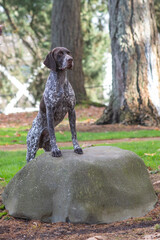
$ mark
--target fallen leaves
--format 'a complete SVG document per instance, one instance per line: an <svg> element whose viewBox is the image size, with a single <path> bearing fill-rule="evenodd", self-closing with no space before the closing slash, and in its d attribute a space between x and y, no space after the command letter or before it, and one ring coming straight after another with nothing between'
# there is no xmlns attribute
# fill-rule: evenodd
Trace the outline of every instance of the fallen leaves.
<svg viewBox="0 0 160 240"><path fill-rule="evenodd" d="M82 123L83 121L83 124L94 124L96 120L94 119L89 119L91 118L81 121L83 120L80 120L78 121L77 119L77 123Z"/></svg>
<svg viewBox="0 0 160 240"><path fill-rule="evenodd" d="M145 156L152 156L156 155L156 153L144 153Z"/></svg>
<svg viewBox="0 0 160 240"><path fill-rule="evenodd" d="M152 184L155 185L160 184L160 180L155 182Z"/></svg>
<svg viewBox="0 0 160 240"><path fill-rule="evenodd" d="M83 145L82 143L82 148L90 147L95 146L93 144L85 143Z"/></svg>
<svg viewBox="0 0 160 240"><path fill-rule="evenodd" d="M17 132L13 134L15 135L13 136L20 137L21 135L21 134Z"/></svg>
<svg viewBox="0 0 160 240"><path fill-rule="evenodd" d="M92 237L86 239L88 240L107 240L108 238L104 236L96 236Z"/></svg>
<svg viewBox="0 0 160 240"><path fill-rule="evenodd" d="M7 135L3 135L5 136L0 135L0 137L5 138L9 138L11 136Z"/></svg>
<svg viewBox="0 0 160 240"><path fill-rule="evenodd" d="M0 135L1 138L9 138L13 136L10 135ZM19 137L21 137L21 134L19 132L15 132L14 135L14 136Z"/></svg>
<svg viewBox="0 0 160 240"><path fill-rule="evenodd" d="M62 135L64 135L64 132L60 130L59 133Z"/></svg>

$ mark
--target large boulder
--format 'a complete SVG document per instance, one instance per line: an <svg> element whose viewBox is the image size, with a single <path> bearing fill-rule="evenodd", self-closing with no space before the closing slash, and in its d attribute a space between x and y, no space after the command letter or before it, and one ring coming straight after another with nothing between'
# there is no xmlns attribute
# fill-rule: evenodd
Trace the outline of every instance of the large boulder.
<svg viewBox="0 0 160 240"><path fill-rule="evenodd" d="M47 222L55 222L92 223L108 223L133 217L137 217L145 215L149 210L153 209L157 199L151 183L145 166L141 158L132 152L109 146L103 146L84 149L84 155L76 155L72 150L66 150L62 151L63 156L59 158L53 158L50 153L45 153L33 160L19 171L9 183L5 189L2 196L4 204L9 211L10 215L21 218L36 219Z"/></svg>

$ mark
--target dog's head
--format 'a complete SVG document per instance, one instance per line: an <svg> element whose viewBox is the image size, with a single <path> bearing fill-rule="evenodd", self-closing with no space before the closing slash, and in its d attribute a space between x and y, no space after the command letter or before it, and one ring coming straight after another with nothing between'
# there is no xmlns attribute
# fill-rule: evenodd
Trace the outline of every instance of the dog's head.
<svg viewBox="0 0 160 240"><path fill-rule="evenodd" d="M45 60L44 61L44 65L48 67L50 69L54 71L62 70L62 71L66 69L72 69L73 65L73 59L70 52L67 48L62 47L59 47L55 48L47 55Z"/></svg>

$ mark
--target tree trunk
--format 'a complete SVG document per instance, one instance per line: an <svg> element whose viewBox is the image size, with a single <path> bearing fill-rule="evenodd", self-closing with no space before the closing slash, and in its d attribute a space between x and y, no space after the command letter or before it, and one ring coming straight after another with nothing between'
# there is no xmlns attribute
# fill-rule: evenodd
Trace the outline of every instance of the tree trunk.
<svg viewBox="0 0 160 240"><path fill-rule="evenodd" d="M97 124L120 123L150 125L157 124L160 122L160 53L157 30L154 14L154 5L152 0L109 0L110 27L110 31L112 55L112 73L113 77L112 90L112 95L109 106L105 110L101 118L97 122Z"/></svg>
<svg viewBox="0 0 160 240"><path fill-rule="evenodd" d="M74 59L74 67L72 71L68 71L69 79L70 82L75 92L77 102L80 102L86 98L86 94L84 86L84 76L82 68L82 51L83 53L82 44L82 40L80 20L80 0L54 0L52 12L52 48L62 46L60 47L65 47L69 49L71 52Z"/></svg>

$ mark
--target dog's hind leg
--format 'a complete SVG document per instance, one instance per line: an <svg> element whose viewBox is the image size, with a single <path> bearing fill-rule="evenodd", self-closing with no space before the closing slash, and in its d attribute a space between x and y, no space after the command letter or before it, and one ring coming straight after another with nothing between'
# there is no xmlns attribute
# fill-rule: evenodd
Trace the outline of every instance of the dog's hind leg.
<svg viewBox="0 0 160 240"><path fill-rule="evenodd" d="M39 148L43 148L45 152L50 152L51 151L51 147L49 133L46 127L45 129L42 130L44 131L42 131L39 143Z"/></svg>
<svg viewBox="0 0 160 240"><path fill-rule="evenodd" d="M28 133L27 138L27 153L26 158L27 162L29 162L34 159L39 148L39 146L40 132L39 134L35 134L35 131L32 130L32 127L31 129Z"/></svg>
<svg viewBox="0 0 160 240"><path fill-rule="evenodd" d="M32 144L27 144L27 151L26 158L27 162L29 162L35 158L36 154L36 152L37 152L39 148L37 143L34 143L34 145Z"/></svg>

